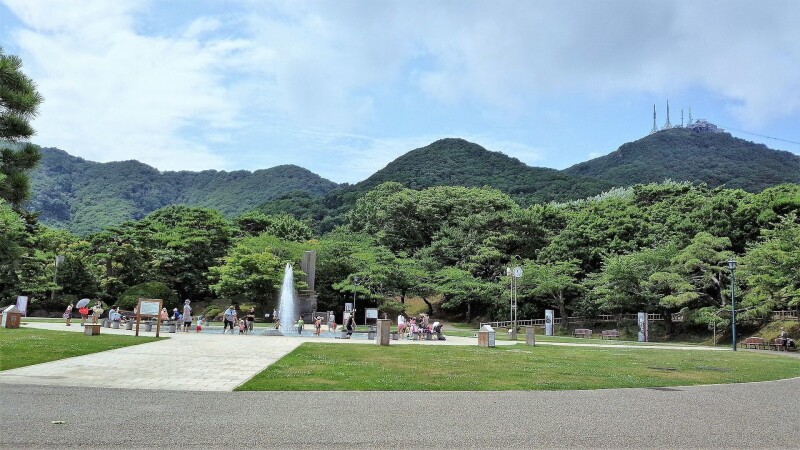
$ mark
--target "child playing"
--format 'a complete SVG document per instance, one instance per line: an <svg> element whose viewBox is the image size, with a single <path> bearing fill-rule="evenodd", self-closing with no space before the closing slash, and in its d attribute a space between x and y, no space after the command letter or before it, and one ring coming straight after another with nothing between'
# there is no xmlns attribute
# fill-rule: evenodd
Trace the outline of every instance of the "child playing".
<svg viewBox="0 0 800 450"><path fill-rule="evenodd" d="M196 326L196 331L197 333L201 332L202 328L202 316L198 316Z"/></svg>
<svg viewBox="0 0 800 450"><path fill-rule="evenodd" d="M246 327L244 319L240 319L238 324L239 328L239 334L246 334Z"/></svg>

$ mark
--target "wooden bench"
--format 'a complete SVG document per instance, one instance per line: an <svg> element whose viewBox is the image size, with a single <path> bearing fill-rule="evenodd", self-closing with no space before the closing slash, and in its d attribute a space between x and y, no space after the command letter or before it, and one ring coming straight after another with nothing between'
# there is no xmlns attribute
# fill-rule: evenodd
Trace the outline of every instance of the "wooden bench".
<svg viewBox="0 0 800 450"><path fill-rule="evenodd" d="M769 343L769 347L771 350L782 351L787 349L784 345L784 339L780 338L775 338L773 342Z"/></svg>
<svg viewBox="0 0 800 450"><path fill-rule="evenodd" d="M608 339L615 338L619 340L620 338L620 332L617 330L603 330L601 333L601 339Z"/></svg>
<svg viewBox="0 0 800 450"><path fill-rule="evenodd" d="M740 343L741 347L753 349L766 349L769 347L765 339L760 337L747 337L744 342Z"/></svg>
<svg viewBox="0 0 800 450"><path fill-rule="evenodd" d="M592 330L590 329L575 329L573 332L573 337L590 338L592 337Z"/></svg>

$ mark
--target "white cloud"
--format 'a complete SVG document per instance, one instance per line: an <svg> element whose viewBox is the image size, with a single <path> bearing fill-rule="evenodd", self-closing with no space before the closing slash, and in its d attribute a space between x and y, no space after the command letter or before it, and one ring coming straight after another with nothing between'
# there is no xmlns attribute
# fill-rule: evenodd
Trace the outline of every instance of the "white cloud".
<svg viewBox="0 0 800 450"><path fill-rule="evenodd" d="M486 129L524 129L526 114L551 108L550 101L564 97L600 99L643 94L663 98L674 92L700 88L718 97L736 117L752 126L800 114L800 3L791 1L755 2L707 1L703 2L618 0L613 2L513 1L444 1L230 2L215 11L190 12L186 5L130 0L108 1L4 0L24 25L14 33L29 74L36 80L46 98L36 123L39 144L57 146L93 160L139 159L163 169L239 168L260 157L254 152L271 152L269 160L278 163L294 161L339 181L362 179L404 152L445 136L444 131L468 130L458 135L534 165L546 152L532 139L522 143ZM418 111L423 116L432 107L439 108L441 124L398 132L386 120L402 121ZM490 125L471 132L458 121L467 116L485 119ZM155 21L168 8L174 23ZM239 140L241 135L258 136L259 142ZM334 164L327 163L334 152L340 155ZM314 162L329 168L313 169Z"/></svg>
<svg viewBox="0 0 800 450"><path fill-rule="evenodd" d="M245 41L226 39L200 42L190 37L170 38L137 34L131 14L137 9L133 3L111 2L10 2L9 7L23 19L27 27L17 33L18 43L24 54L26 66L46 99L34 124L37 130L37 144L57 146L95 161L137 159L162 169L197 169L226 166L226 161L208 148L206 136L219 140L219 135L234 128L240 104L230 97L230 90L226 85L227 57L248 48ZM210 21L189 27L189 35L210 29ZM57 8L63 15L51 14Z"/></svg>

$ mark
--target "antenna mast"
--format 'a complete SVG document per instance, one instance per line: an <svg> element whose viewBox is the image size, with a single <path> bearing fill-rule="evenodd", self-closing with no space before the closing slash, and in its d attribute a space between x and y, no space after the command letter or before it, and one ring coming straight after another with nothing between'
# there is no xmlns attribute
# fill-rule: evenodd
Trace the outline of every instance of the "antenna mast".
<svg viewBox="0 0 800 450"><path fill-rule="evenodd" d="M668 129L672 128L670 121L669 107L669 103L667 99L667 112L666 121L664 126L663 129Z"/></svg>
<svg viewBox="0 0 800 450"><path fill-rule="evenodd" d="M656 133L658 130L656 124L656 106L654 103L653 114L653 127L650 134Z"/></svg>

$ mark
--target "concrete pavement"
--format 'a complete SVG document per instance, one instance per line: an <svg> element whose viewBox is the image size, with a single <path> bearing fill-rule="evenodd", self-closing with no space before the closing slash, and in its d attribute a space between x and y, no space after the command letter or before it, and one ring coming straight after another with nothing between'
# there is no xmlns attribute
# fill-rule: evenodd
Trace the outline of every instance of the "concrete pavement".
<svg viewBox="0 0 800 450"><path fill-rule="evenodd" d="M0 388L0 448L231 448L388 449L585 448L745 448L798 448L800 433L796 418L800 416L800 378L773 382L660 389L615 389L584 391L426 392L194 392L9 385Z"/></svg>

